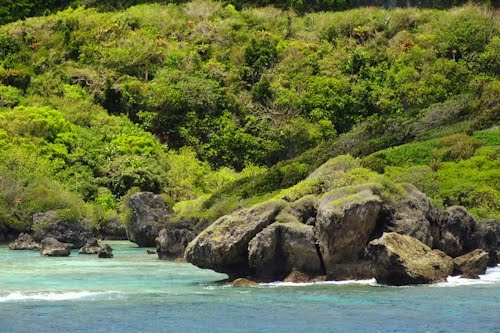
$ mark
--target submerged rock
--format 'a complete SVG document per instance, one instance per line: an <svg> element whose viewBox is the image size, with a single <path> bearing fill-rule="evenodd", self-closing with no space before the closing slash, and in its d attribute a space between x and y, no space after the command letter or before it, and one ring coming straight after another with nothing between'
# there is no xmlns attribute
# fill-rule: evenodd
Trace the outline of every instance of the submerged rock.
<svg viewBox="0 0 500 333"><path fill-rule="evenodd" d="M253 275L265 280L281 280L295 270L311 276L316 276L324 274L321 261L316 248L313 227L296 222L289 223L274 223L266 228L250 241L248 248L248 261Z"/></svg>
<svg viewBox="0 0 500 333"><path fill-rule="evenodd" d="M384 233L382 237L370 242L367 248L368 255L372 258L372 268L375 279L380 283L391 285L400 285L425 284L446 281L446 278L453 272L453 260L441 251L432 249L423 243L412 237L395 233Z"/></svg>
<svg viewBox="0 0 500 333"><path fill-rule="evenodd" d="M113 249L107 244L106 244L102 247L101 247L98 253L98 257L101 258L113 258L113 252L112 254Z"/></svg>
<svg viewBox="0 0 500 333"><path fill-rule="evenodd" d="M156 242L157 252L160 259L173 260L182 259L187 245L196 237L197 233L195 230L195 220L186 220L173 223L168 223L159 233L155 240Z"/></svg>
<svg viewBox="0 0 500 333"><path fill-rule="evenodd" d="M58 256L62 257L70 255L73 245L68 243L63 243L52 237L48 237L43 239L41 243L41 255L48 256Z"/></svg>
<svg viewBox="0 0 500 333"><path fill-rule="evenodd" d="M84 246L80 248L79 253L82 254L98 254L101 249L101 248L96 238L90 238Z"/></svg>
<svg viewBox="0 0 500 333"><path fill-rule="evenodd" d="M9 249L12 250L36 250L36 251L40 250L40 244L34 241L32 237L28 234L24 233L21 233L15 241L10 243L9 245Z"/></svg>
<svg viewBox="0 0 500 333"><path fill-rule="evenodd" d="M131 222L127 227L127 235L129 240L141 247L152 247L156 246L155 240L162 225L168 221L169 217L173 212L172 208L166 204L161 196L150 192L140 192L130 197L129 201L129 205L132 211L132 217Z"/></svg>
<svg viewBox="0 0 500 333"><path fill-rule="evenodd" d="M273 222L276 216L283 207L282 201L269 201L262 204L238 211L220 218L198 235L187 247L185 253L185 257L187 261L199 267L212 269L218 272L226 273L230 276L247 276L250 270L248 260L248 244L256 235Z"/></svg>
<svg viewBox="0 0 500 333"><path fill-rule="evenodd" d="M454 265L454 275L460 275L464 278L479 278L479 275L486 273L487 266L489 259L489 253L483 250L478 249L473 251L459 257L453 259Z"/></svg>

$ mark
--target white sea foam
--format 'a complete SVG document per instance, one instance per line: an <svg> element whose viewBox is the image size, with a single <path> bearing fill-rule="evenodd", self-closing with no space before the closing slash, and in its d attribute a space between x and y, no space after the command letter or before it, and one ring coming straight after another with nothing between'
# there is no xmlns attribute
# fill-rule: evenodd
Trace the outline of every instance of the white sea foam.
<svg viewBox="0 0 500 333"><path fill-rule="evenodd" d="M493 284L497 283L500 284L500 265L496 266L497 267L488 268L485 274L479 276L479 279L471 279L461 278L460 276L448 277L447 282L439 283L432 286L439 287L452 287L472 285L489 284Z"/></svg>
<svg viewBox="0 0 500 333"><path fill-rule="evenodd" d="M27 293L21 292L14 292L4 295L0 296L0 302L8 302L27 301L31 300L46 301L63 301L68 300L89 299L93 299L96 297L100 297L111 294L117 294L114 292L98 292L83 291L79 292L62 292L58 293L54 292Z"/></svg>
<svg viewBox="0 0 500 333"><path fill-rule="evenodd" d="M378 285L375 279L368 279L366 280L355 280L333 281L312 282L302 283L286 282L282 282L260 283L259 286L270 287L291 287L300 286L323 285L369 285L371 286Z"/></svg>
<svg viewBox="0 0 500 333"><path fill-rule="evenodd" d="M429 285L435 287L454 287L471 285L490 284L500 284L500 265L492 268L488 268L485 274L479 276L479 279L470 279L462 278L459 276L449 276L446 282ZM317 285L356 285L379 286L385 286L377 283L375 279L369 279L367 280L356 280L334 281L316 282L304 283L282 282L262 283L258 286L269 287L295 287Z"/></svg>

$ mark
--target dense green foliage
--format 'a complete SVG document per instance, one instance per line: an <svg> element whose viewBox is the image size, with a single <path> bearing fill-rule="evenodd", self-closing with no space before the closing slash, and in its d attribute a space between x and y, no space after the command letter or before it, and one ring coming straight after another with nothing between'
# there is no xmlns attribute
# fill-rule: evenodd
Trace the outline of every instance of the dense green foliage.
<svg viewBox="0 0 500 333"><path fill-rule="evenodd" d="M377 152L363 159L363 164L377 171L385 173L388 177L399 182L407 182L411 183L429 195L438 206L462 205L469 208L473 214L481 218L495 217L500 219L500 158L500 128L496 128L489 130L477 132L472 137L465 134L456 134L436 139L404 145Z"/></svg>
<svg viewBox="0 0 500 333"><path fill-rule="evenodd" d="M92 225L101 225L121 212L120 201L133 191L144 190L165 194L174 204L179 217L194 216L211 220L238 207L272 198L306 178L316 168L330 158L347 153L363 159L357 162L395 180L414 183L432 197L438 205L463 204L481 218L498 216L499 189L494 180L498 166L498 130L480 131L497 125L500 118L500 47L499 26L496 14L486 7L467 6L450 10L365 8L339 12L310 13L300 16L291 11L271 7L240 10L231 5L202 1L176 5L145 4L117 12L100 12L96 9L72 8L50 15L0 26L0 223L20 229L28 227L32 213L55 209L67 219L83 220ZM419 141L390 150L384 149L415 141Z"/></svg>

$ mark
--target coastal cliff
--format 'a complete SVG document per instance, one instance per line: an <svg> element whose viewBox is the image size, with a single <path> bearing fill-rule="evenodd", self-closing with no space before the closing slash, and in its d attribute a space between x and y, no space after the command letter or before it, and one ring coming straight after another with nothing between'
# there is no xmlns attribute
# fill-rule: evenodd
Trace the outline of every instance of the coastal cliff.
<svg viewBox="0 0 500 333"><path fill-rule="evenodd" d="M453 272L475 276L496 259L493 245L500 216L499 176L500 46L498 12L491 4L470 4L447 9L406 7L431 5L425 1L380 1L375 6L346 9L366 2L329 1L221 2L197 0L173 4L118 2L119 11L103 2L53 12L0 26L0 242L9 242L20 236L11 248L37 248L46 237L79 249L92 239L128 239L141 246L156 247L159 258L178 260L183 258L234 276L261 279L339 279L371 277L374 262L394 263L410 256L392 247L399 241L415 245L415 253L437 258L435 251L441 251L453 259ZM393 236L382 239L385 232L412 237L417 243ZM11 3L39 8L39 1ZM459 4L455 2L432 2L438 7ZM446 265L436 265L448 272L449 259Z"/></svg>

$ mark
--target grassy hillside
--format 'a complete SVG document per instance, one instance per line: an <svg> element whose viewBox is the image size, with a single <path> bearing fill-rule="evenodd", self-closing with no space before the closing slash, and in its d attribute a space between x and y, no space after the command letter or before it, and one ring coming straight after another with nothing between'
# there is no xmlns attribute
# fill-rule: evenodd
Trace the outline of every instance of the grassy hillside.
<svg viewBox="0 0 500 333"><path fill-rule="evenodd" d="M211 220L238 207L270 197L300 181L329 158L347 153L360 158L359 163L398 181L412 181L441 205L463 204L481 218L498 217L498 129L488 129L498 125L500 93L500 42L498 12L485 7L467 6L450 10L362 8L343 12L310 13L302 16L271 7L241 10L213 2L197 1L179 5L142 4L119 12L99 12L95 9L68 9L46 17L33 18L0 26L0 223L19 229L28 228L33 212L56 209L63 217L99 226L122 212L121 203L133 191L148 190L164 194L182 216L197 216Z"/></svg>

